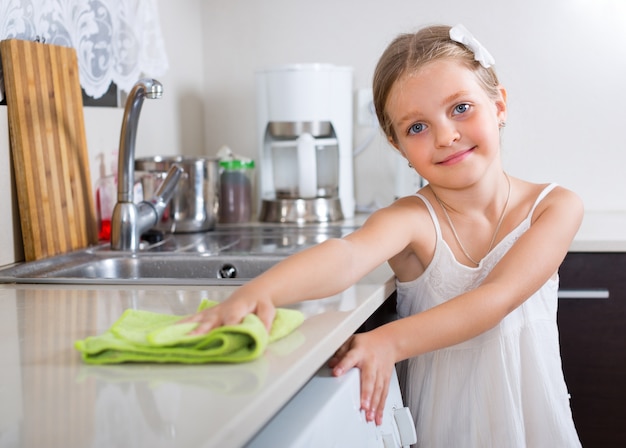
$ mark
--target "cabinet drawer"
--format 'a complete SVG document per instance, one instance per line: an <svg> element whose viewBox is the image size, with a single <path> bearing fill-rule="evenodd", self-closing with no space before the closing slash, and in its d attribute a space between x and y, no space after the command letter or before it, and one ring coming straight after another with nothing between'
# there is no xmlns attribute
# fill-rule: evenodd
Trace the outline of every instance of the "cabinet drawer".
<svg viewBox="0 0 626 448"><path fill-rule="evenodd" d="M626 446L626 378L626 253L569 253L560 268L560 280L558 320L564 374L571 396L572 412L584 448Z"/></svg>

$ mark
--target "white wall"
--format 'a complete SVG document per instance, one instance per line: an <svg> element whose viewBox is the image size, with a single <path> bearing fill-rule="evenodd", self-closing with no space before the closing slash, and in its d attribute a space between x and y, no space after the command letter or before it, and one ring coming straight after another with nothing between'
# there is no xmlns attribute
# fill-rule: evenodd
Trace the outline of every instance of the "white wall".
<svg viewBox="0 0 626 448"><path fill-rule="evenodd" d="M518 0L507 2L491 0L443 0L435 2L421 0L258 0L158 0L160 16L170 68L160 80L164 85L164 98L144 103L137 141L137 156L163 154L212 155L224 143L236 151L256 158L255 133L254 70L276 64L302 62L326 62L354 67L354 89L369 87L376 60L390 40L399 32L411 32L428 23L464 23L496 57L498 74L509 93L509 117L503 140L505 166L511 174L537 181L556 181L577 191L584 199L588 210L626 210L626 177L621 173L626 161L626 150L622 130L626 124L625 96L622 79L626 79L626 3L622 0ZM357 203L386 205L392 198L396 170L395 157L380 135L355 161ZM9 213L0 213L0 266L23 259L11 176L5 106L0 109L0 209ZM98 154L110 155L117 148L122 110L87 108L85 114L93 182L98 178ZM356 128L356 146L369 135L369 128Z"/></svg>
<svg viewBox="0 0 626 448"><path fill-rule="evenodd" d="M398 32L411 32L424 25L435 23L464 23L496 58L496 68L509 94L509 116L503 139L504 162L510 174L536 181L556 181L577 191L584 199L588 210L626 210L626 176L621 175L626 157L626 145L621 137L626 121L624 80L626 76L626 3L622 0L519 0L513 1L477 0L469 2L465 0L422 1L416 0L316 0L266 0L261 2L244 0L212 0L204 4L204 37L207 150L225 143L246 154L255 156L255 113L253 77L254 70L275 64L297 62L325 62L354 66L354 88L369 87L375 63L386 45ZM386 145L379 139L355 160L357 201L362 204L372 202L386 203L391 200L395 166ZM356 145L367 134L363 129L357 129Z"/></svg>

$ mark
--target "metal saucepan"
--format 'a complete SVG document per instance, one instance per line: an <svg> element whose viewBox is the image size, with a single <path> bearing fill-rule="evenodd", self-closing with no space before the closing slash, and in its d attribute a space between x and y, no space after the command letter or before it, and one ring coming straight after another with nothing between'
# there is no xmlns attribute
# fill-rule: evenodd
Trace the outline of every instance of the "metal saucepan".
<svg viewBox="0 0 626 448"><path fill-rule="evenodd" d="M185 233L206 231L214 229L218 218L219 172L219 162L218 158L174 156L164 157L158 156L136 159L135 164L136 178L141 180L144 193L144 197L151 197L163 180L170 167L175 163L185 170L178 183L176 191L156 229L172 233Z"/></svg>

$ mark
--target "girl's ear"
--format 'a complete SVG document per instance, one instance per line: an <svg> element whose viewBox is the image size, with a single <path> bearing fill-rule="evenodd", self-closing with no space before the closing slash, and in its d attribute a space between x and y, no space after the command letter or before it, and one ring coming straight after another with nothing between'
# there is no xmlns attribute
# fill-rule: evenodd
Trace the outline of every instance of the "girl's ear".
<svg viewBox="0 0 626 448"><path fill-rule="evenodd" d="M405 157L404 153L400 148L395 140L393 136L387 135L387 139L390 144L404 157Z"/></svg>
<svg viewBox="0 0 626 448"><path fill-rule="evenodd" d="M393 135L386 135L387 139L390 145L403 157L408 161L408 159L405 153L399 145Z"/></svg>
<svg viewBox="0 0 626 448"><path fill-rule="evenodd" d="M402 157L408 162L409 166L412 166L410 161L403 150L401 148L395 141L393 137L388 136L388 141L397 152Z"/></svg>
<svg viewBox="0 0 626 448"><path fill-rule="evenodd" d="M499 97L496 101L497 115L499 122L506 122L507 110L506 97L507 99L507 93L505 88L499 85L498 89L499 93Z"/></svg>

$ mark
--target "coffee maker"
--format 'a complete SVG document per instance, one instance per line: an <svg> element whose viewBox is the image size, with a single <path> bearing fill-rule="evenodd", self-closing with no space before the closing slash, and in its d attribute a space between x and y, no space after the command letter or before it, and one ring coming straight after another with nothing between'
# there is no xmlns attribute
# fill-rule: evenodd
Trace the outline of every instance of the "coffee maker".
<svg viewBox="0 0 626 448"><path fill-rule="evenodd" d="M353 169L352 130L352 68L326 64L292 64L263 70L256 72L256 84L258 124L260 208L259 220L263 222L301 223L330 222L353 217L355 207Z"/></svg>

